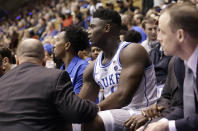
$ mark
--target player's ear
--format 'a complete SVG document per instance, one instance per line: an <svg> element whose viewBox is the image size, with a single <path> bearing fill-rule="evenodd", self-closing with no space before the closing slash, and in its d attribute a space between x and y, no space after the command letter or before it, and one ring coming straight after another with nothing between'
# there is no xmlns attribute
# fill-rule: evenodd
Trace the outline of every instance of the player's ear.
<svg viewBox="0 0 198 131"><path fill-rule="evenodd" d="M106 24L104 28L105 32L110 32L111 29L111 25L110 24Z"/></svg>
<svg viewBox="0 0 198 131"><path fill-rule="evenodd" d="M70 42L66 42L64 46L65 50L68 50L70 48L71 44Z"/></svg>

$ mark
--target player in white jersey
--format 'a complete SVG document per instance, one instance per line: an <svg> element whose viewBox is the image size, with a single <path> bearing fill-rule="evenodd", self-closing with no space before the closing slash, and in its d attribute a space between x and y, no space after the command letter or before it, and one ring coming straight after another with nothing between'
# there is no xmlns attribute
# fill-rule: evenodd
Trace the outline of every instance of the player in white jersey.
<svg viewBox="0 0 198 131"><path fill-rule="evenodd" d="M120 42L119 38L119 34L121 26L121 20L120 16L117 12L107 9L102 9L95 12L91 21L90 26L88 31L90 40L94 45L102 49L103 51L98 57L95 63L89 65L86 69L84 73L83 83L83 87L79 95L81 98L88 99L95 101L99 92L100 88L104 89L105 99L98 104L101 110L95 119L89 123L84 125L83 128L86 131L90 131L94 129L96 131L122 131L124 128L124 123L131 115L139 113L142 108L146 108L148 105L153 104L156 100L157 95L155 81L155 74L153 66L145 49L140 45L136 44L132 44L124 42Z"/></svg>

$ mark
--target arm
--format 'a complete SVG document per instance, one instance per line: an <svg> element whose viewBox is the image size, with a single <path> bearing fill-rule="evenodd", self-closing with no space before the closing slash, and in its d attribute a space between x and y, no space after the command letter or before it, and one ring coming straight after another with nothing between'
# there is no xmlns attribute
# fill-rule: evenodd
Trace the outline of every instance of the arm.
<svg viewBox="0 0 198 131"><path fill-rule="evenodd" d="M98 109L97 105L87 100L84 100L80 98L74 94L72 84L70 80L69 76L64 70L60 75L57 82L56 87L53 93L54 104L57 110L60 114L62 116L63 116L68 123L75 123L75 122L79 123L86 122L94 118L96 115L98 111Z"/></svg>
<svg viewBox="0 0 198 131"><path fill-rule="evenodd" d="M79 94L81 89L83 85L83 73L85 70L88 64L84 64L80 65L77 71L77 76L76 74L77 78L76 76L75 81L74 90L75 94Z"/></svg>
<svg viewBox="0 0 198 131"><path fill-rule="evenodd" d="M120 59L122 66L122 71L120 75L119 83L118 88L115 92L108 97L106 99L99 103L101 110L105 110L112 109L121 108L129 104L130 103L133 96L139 86L140 82L141 82L145 67L147 65L151 64L147 53L144 48L140 45L136 44L130 44L121 51L120 55Z"/></svg>
<svg viewBox="0 0 198 131"><path fill-rule="evenodd" d="M79 97L83 98L84 99L88 99L95 102L98 96L98 91L99 93L100 88L96 83L93 78L94 62L92 63L90 63L87 67L84 72L83 79L83 86L80 92Z"/></svg>

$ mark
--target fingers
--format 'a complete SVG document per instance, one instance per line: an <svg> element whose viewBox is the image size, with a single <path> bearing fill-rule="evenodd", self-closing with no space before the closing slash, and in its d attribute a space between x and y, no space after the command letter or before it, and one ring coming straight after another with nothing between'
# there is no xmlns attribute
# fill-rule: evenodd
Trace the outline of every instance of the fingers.
<svg viewBox="0 0 198 131"><path fill-rule="evenodd" d="M135 128L136 124L135 120L130 126L130 130L133 130Z"/></svg>
<svg viewBox="0 0 198 131"><path fill-rule="evenodd" d="M134 128L136 130L137 129L141 126L145 124L148 120L146 117L142 117L142 118L138 120Z"/></svg>
<svg viewBox="0 0 198 131"><path fill-rule="evenodd" d="M144 110L142 110L142 115L146 116L146 118L147 116L149 120L152 119L156 118L157 117L161 116L161 112L159 111L161 111L165 108L163 106L159 106L156 104L151 105L149 108L148 108Z"/></svg>
<svg viewBox="0 0 198 131"><path fill-rule="evenodd" d="M157 107L158 111L161 111L165 109L165 107L163 106L159 106Z"/></svg>
<svg viewBox="0 0 198 131"><path fill-rule="evenodd" d="M131 126L132 123L133 125L134 119L132 116L131 118L126 121L125 123L125 127L130 128Z"/></svg>

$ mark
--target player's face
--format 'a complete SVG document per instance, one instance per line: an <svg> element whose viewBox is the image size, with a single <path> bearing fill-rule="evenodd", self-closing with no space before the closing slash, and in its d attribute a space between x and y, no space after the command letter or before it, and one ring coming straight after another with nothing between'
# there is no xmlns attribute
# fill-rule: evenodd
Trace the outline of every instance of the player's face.
<svg viewBox="0 0 198 131"><path fill-rule="evenodd" d="M99 43L102 43L101 40L102 42L105 36L105 30L104 28L106 24L105 25L105 21L104 21L99 18L93 18L90 23L90 25L88 29L88 36L90 41L93 45L98 47L103 46Z"/></svg>
<svg viewBox="0 0 198 131"><path fill-rule="evenodd" d="M65 32L63 32L59 33L55 38L55 40L54 51L55 57L60 58L64 57L65 53L65 40L64 35L65 37Z"/></svg>

